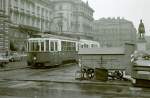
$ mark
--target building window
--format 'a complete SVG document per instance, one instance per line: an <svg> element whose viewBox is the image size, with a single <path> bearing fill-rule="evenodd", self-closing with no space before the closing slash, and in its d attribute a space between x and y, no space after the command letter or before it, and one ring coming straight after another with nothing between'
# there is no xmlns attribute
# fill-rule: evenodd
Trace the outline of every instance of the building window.
<svg viewBox="0 0 150 98"><path fill-rule="evenodd" d="M20 15L20 23L23 24L24 23L24 19L23 15Z"/></svg>
<svg viewBox="0 0 150 98"><path fill-rule="evenodd" d="M44 9L43 7L41 13L42 17L44 17Z"/></svg>
<svg viewBox="0 0 150 98"><path fill-rule="evenodd" d="M46 51L49 51L49 40L46 40Z"/></svg>
<svg viewBox="0 0 150 98"><path fill-rule="evenodd" d="M15 13L14 16L14 22L17 23L17 17Z"/></svg>
<svg viewBox="0 0 150 98"><path fill-rule="evenodd" d="M18 4L18 0L14 0L14 5L17 6Z"/></svg>
<svg viewBox="0 0 150 98"><path fill-rule="evenodd" d="M62 10L63 8L63 6L61 4L59 7L59 10Z"/></svg>
<svg viewBox="0 0 150 98"><path fill-rule="evenodd" d="M33 27L35 23L35 19L33 18L32 18L32 25Z"/></svg>
<svg viewBox="0 0 150 98"><path fill-rule="evenodd" d="M37 14L40 15L40 7L38 5L37 10Z"/></svg>

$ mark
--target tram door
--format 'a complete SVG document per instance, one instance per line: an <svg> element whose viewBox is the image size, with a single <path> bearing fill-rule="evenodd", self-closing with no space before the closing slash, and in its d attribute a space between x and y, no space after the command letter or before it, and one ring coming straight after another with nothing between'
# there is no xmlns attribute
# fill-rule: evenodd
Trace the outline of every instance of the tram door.
<svg viewBox="0 0 150 98"><path fill-rule="evenodd" d="M51 57L51 61L56 65L60 64L59 54L58 47L58 41L52 40L50 42L50 47Z"/></svg>

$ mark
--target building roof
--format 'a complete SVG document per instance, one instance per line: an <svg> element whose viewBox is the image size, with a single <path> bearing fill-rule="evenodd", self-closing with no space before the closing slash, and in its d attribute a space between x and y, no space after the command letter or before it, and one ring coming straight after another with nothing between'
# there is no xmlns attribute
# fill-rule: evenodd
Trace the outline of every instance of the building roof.
<svg viewBox="0 0 150 98"><path fill-rule="evenodd" d="M122 47L112 47L108 48L87 48L79 49L78 55L79 53L79 55L86 54L96 54L109 55L115 54L120 55L120 54L123 55L125 54L125 49Z"/></svg>
<svg viewBox="0 0 150 98"><path fill-rule="evenodd" d="M74 41L78 41L78 39L69 37L61 36L49 34L47 34L40 33L34 36L38 36L34 38L33 36L33 38L29 38L29 40L41 40L39 39L43 40L48 39L61 40L67 40Z"/></svg>

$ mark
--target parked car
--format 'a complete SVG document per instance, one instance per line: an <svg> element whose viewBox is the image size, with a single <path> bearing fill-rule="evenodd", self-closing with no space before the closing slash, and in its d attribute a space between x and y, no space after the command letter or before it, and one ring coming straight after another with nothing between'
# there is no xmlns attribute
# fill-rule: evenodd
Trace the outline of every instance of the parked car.
<svg viewBox="0 0 150 98"><path fill-rule="evenodd" d="M21 59L21 55L16 52L15 53L11 53L9 56L9 61L13 62L16 61L20 61Z"/></svg>
<svg viewBox="0 0 150 98"><path fill-rule="evenodd" d="M1 67L5 66L3 65L9 63L9 58L6 56L0 55L0 67Z"/></svg>

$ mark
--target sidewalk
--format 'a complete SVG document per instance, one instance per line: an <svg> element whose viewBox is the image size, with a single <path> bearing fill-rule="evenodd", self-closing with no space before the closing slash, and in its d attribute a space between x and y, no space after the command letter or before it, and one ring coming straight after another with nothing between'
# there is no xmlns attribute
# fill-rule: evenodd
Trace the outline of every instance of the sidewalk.
<svg viewBox="0 0 150 98"><path fill-rule="evenodd" d="M27 67L26 61L22 61L18 62L9 62L9 63L4 65L4 67L0 67L0 71L6 71L15 69L19 69Z"/></svg>

